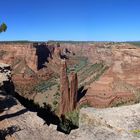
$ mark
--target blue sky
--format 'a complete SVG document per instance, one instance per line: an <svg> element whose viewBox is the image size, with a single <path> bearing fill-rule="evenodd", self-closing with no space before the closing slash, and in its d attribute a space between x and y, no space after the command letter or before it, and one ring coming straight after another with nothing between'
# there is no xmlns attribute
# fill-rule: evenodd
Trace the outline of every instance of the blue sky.
<svg viewBox="0 0 140 140"><path fill-rule="evenodd" d="M130 40L128 41L136 40L140 40L140 0L0 0L0 22L4 21L8 25L8 29L6 33L0 34L0 40L31 40L36 41L59 40L70 40L89 41L87 40L96 41L123 41Z"/></svg>

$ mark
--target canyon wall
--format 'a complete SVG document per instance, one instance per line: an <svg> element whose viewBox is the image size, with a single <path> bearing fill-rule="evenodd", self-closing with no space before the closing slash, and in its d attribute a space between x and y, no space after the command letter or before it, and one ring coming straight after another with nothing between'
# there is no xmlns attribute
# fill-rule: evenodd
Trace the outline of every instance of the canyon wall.
<svg viewBox="0 0 140 140"><path fill-rule="evenodd" d="M140 101L139 92L140 94L140 76L139 72L140 66L140 48L127 44L125 44L120 45L115 45L110 48L111 54L111 59L109 60L108 57L104 57L106 59L105 61L111 61L109 68L99 79L89 85L87 92L85 96L81 101L82 102L88 102L91 106L98 107L102 107L117 106L125 104L132 104L136 103ZM103 58L103 56L101 52L101 57Z"/></svg>
<svg viewBox="0 0 140 140"><path fill-rule="evenodd" d="M13 65L13 67L14 67L18 61L23 60L21 61L25 61L26 64L35 71L37 71L37 65L38 61L37 59L36 50L33 46L33 43L27 43L23 44L17 43L13 43L7 44L4 43L0 44L0 55L1 59L0 61L5 63L8 64Z"/></svg>
<svg viewBox="0 0 140 140"><path fill-rule="evenodd" d="M96 43L92 44L90 43L78 44L64 43L58 44L34 43L26 43L22 44L18 43L13 43L9 44L3 43L0 46L0 53L1 61L11 65L13 72L13 80L16 84L23 85L31 87L37 83L37 81L45 80L49 80L53 75L59 82L59 75L63 79L66 75L62 73L61 66L61 60L65 58L67 65L67 70L69 70L69 75L71 75L69 79L71 79L66 87L67 93L69 93L68 98L69 103L76 98L73 93L77 87L82 85L86 87L87 91L80 101L80 104L86 103L96 107L105 107L119 105L125 102L133 103L138 102L140 98L139 96L140 82L139 78L140 76L139 72L140 64L140 49L132 45L125 43ZM76 80L76 76L70 74L73 71L77 72L79 83L75 82ZM71 108L75 107L75 104L70 104ZM87 58L87 61L83 61L82 58ZM78 65L79 68L74 67ZM107 65L108 69L105 69ZM67 87L70 88L68 91Z"/></svg>

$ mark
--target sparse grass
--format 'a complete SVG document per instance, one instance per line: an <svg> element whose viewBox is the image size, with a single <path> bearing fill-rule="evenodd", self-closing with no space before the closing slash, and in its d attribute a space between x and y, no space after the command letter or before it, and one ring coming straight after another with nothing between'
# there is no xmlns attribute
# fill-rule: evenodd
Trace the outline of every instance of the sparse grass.
<svg viewBox="0 0 140 140"><path fill-rule="evenodd" d="M88 103L86 103L81 105L80 104L80 109L83 108L91 107L92 106Z"/></svg>
<svg viewBox="0 0 140 140"><path fill-rule="evenodd" d="M104 66L102 63L96 63L94 64L89 66L85 69L84 70L80 75L81 75L80 82L85 80L86 78L91 76L92 75L100 72Z"/></svg>
<svg viewBox="0 0 140 140"><path fill-rule="evenodd" d="M87 65L88 61L88 58L86 57L79 57L78 56L74 58L74 59L79 62L71 67L68 67L67 69L67 73L70 73L72 71L78 72Z"/></svg>
<svg viewBox="0 0 140 140"><path fill-rule="evenodd" d="M140 135L140 130L138 129L136 130L131 130L130 132L137 134L138 132Z"/></svg>
<svg viewBox="0 0 140 140"><path fill-rule="evenodd" d="M36 85L35 86L33 90L37 92L41 92L42 93L50 89L51 89L51 87L57 84L56 82L49 80L51 81L43 81Z"/></svg>
<svg viewBox="0 0 140 140"><path fill-rule="evenodd" d="M139 41L137 42L127 42L130 44L140 47L140 42Z"/></svg>
<svg viewBox="0 0 140 140"><path fill-rule="evenodd" d="M136 137L139 139L140 137L140 129L135 129L137 130L131 130L130 133L131 133Z"/></svg>
<svg viewBox="0 0 140 140"><path fill-rule="evenodd" d="M4 57L2 56L5 55L7 52L3 50L2 50L0 52L0 58Z"/></svg>
<svg viewBox="0 0 140 140"><path fill-rule="evenodd" d="M118 100L120 101L116 101L118 102L112 104L112 107L116 107L123 106L125 104L126 105L127 104L126 101Z"/></svg>
<svg viewBox="0 0 140 140"><path fill-rule="evenodd" d="M79 81L80 82L81 82L83 83L79 85L82 86L88 85L93 82L99 79L102 74L109 68L102 63L97 63L95 64L94 64L89 67L82 72L81 77ZM83 82L85 79L86 81L86 77L87 78L90 77L88 80L88 81Z"/></svg>

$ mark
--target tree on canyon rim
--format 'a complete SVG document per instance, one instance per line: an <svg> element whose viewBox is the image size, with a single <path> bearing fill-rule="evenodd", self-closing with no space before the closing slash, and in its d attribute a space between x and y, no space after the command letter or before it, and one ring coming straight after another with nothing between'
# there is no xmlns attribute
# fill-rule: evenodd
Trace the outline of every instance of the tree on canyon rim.
<svg viewBox="0 0 140 140"><path fill-rule="evenodd" d="M7 25L4 23L3 22L0 26L0 33L3 32L5 32L7 29Z"/></svg>

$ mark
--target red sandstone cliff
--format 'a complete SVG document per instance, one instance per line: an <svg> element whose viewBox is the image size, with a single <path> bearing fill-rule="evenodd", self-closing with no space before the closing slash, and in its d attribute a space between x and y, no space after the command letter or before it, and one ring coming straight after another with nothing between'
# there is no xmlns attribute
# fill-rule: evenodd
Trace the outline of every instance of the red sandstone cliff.
<svg viewBox="0 0 140 140"><path fill-rule="evenodd" d="M66 61L64 60L63 59L61 65L60 80L60 94L61 92L60 97L60 108L59 112L61 116L61 114L65 114L65 113L70 111L69 104L70 106L69 98L70 100L69 87L69 83L67 74L67 70Z"/></svg>
<svg viewBox="0 0 140 140"><path fill-rule="evenodd" d="M61 99L60 104L59 114L62 115L67 114L65 113L73 111L76 107L77 101L78 83L77 74L73 72L70 75L70 85L69 82L67 74L67 68L66 61L64 60L62 60L60 77L60 92L61 94L60 101Z"/></svg>
<svg viewBox="0 0 140 140"><path fill-rule="evenodd" d="M76 108L77 102L77 98L78 86L78 82L77 73L72 72L70 75L70 111L72 111Z"/></svg>
<svg viewBox="0 0 140 140"><path fill-rule="evenodd" d="M38 61L37 63L36 49L34 48L32 43L23 44L15 43L16 44L13 43L9 44L0 44L0 45L1 60L0 61L11 65L13 66L13 69L20 61L24 60L26 61L28 66L35 71L37 71L37 65ZM3 51L3 55L2 53Z"/></svg>

